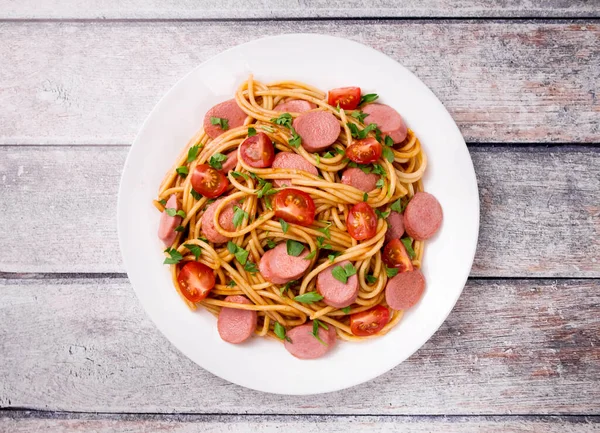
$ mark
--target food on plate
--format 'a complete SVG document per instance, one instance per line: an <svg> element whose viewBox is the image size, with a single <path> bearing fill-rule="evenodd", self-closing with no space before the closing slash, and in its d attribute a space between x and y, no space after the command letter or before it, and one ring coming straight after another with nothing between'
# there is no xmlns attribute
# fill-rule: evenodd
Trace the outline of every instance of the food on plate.
<svg viewBox="0 0 600 433"><path fill-rule="evenodd" d="M380 104L377 93L365 93L358 87L342 87L325 92L294 80L263 84L251 77L236 90L234 97L207 110L202 127L163 179L155 205L161 213L157 235L165 247L165 262L170 268L174 287L192 311L201 306L217 317L216 331L226 343L248 345L253 336L271 337L282 342L291 355L300 359L318 359L334 348L338 339L356 341L381 336L400 323L404 310L414 307L427 289L421 269L425 242L440 229L443 217L441 205L434 196L423 191L422 178L428 162L419 140L392 106Z"/></svg>

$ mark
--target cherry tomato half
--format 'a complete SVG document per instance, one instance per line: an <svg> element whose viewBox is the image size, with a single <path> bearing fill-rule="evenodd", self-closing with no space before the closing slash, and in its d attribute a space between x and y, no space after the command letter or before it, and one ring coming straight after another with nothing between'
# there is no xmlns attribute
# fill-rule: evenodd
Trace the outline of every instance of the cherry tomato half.
<svg viewBox="0 0 600 433"><path fill-rule="evenodd" d="M274 195L272 203L276 218L281 218L285 221L303 226L309 226L314 221L315 211L315 206L314 202L310 196L304 192L293 188L285 188Z"/></svg>
<svg viewBox="0 0 600 433"><path fill-rule="evenodd" d="M198 164L195 168L192 174L191 183L194 190L206 197L213 198L220 196L226 189L229 184L227 177L224 174L207 164Z"/></svg>
<svg viewBox="0 0 600 433"><path fill-rule="evenodd" d="M398 268L400 272L412 271L414 268L409 256L402 242L398 239L394 239L387 244L384 249L382 259L388 268Z"/></svg>
<svg viewBox="0 0 600 433"><path fill-rule="evenodd" d="M207 266L199 262L189 261L180 269L177 278L181 292L190 302L197 302L205 299L215 285L215 278L213 270Z"/></svg>
<svg viewBox="0 0 600 433"><path fill-rule="evenodd" d="M357 240L363 240L372 238L376 234L377 218L371 206L364 202L360 202L352 207L349 212L347 220L347 228L350 235Z"/></svg>
<svg viewBox="0 0 600 433"><path fill-rule="evenodd" d="M389 322L390 314L388 309L381 305L378 305L370 309L359 313L352 314L350 317L350 325L352 334L359 336L369 336L377 333Z"/></svg>
<svg viewBox="0 0 600 433"><path fill-rule="evenodd" d="M250 166L256 168L265 168L270 167L273 162L275 156L274 147L270 138L264 132L258 132L257 134L244 140L240 146L240 154L245 163Z"/></svg>
<svg viewBox="0 0 600 433"><path fill-rule="evenodd" d="M346 156L351 160L357 163L366 164L376 162L381 157L382 151L382 146L374 137L369 137L361 140L354 140L350 146L346 150Z"/></svg>
<svg viewBox="0 0 600 433"><path fill-rule="evenodd" d="M328 95L328 104L335 107L339 104L340 108L348 110L356 109L360 101L361 95L361 89L358 87L343 87L329 90Z"/></svg>

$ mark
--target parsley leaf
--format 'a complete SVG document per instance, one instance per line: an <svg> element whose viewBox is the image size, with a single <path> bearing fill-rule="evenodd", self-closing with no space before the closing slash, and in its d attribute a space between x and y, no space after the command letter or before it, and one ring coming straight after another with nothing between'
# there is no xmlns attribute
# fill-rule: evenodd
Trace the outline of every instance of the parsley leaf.
<svg viewBox="0 0 600 433"><path fill-rule="evenodd" d="M210 120L212 125L219 125L223 131L225 131L229 129L228 119L224 118L215 117L211 117Z"/></svg>
<svg viewBox="0 0 600 433"><path fill-rule="evenodd" d="M378 99L379 96L377 94L371 93L373 94L369 94L361 95L361 100L360 98L359 106L366 103L370 103L373 102Z"/></svg>
<svg viewBox="0 0 600 433"><path fill-rule="evenodd" d="M403 212L406 206L402 200L400 198L397 200L390 206L391 210L401 213Z"/></svg>
<svg viewBox="0 0 600 433"><path fill-rule="evenodd" d="M385 177L387 174L384 168L379 164L373 164L372 172L375 174L377 174Z"/></svg>
<svg viewBox="0 0 600 433"><path fill-rule="evenodd" d="M347 277L349 277L355 275L357 271L355 267L350 263L347 263L344 267Z"/></svg>
<svg viewBox="0 0 600 433"><path fill-rule="evenodd" d="M347 307L342 308L341 311L345 313L345 314L349 314L349 313L351 309L348 305Z"/></svg>
<svg viewBox="0 0 600 433"><path fill-rule="evenodd" d="M185 178L188 175L189 171L188 167L184 166L181 166L176 168L176 172L180 175Z"/></svg>
<svg viewBox="0 0 600 433"><path fill-rule="evenodd" d="M166 206L167 201L164 199L162 199L158 201L163 207Z"/></svg>
<svg viewBox="0 0 600 433"><path fill-rule="evenodd" d="M330 244L325 244L324 246L323 242L325 241L325 238L321 237L317 237L316 239L317 243L317 248L322 249L330 249L332 248Z"/></svg>
<svg viewBox="0 0 600 433"><path fill-rule="evenodd" d="M354 124L348 121L347 125L350 130L351 134L353 138L361 139L365 139L370 131L372 131L378 129L376 124L375 123L371 123L361 130L359 130L357 126Z"/></svg>
<svg viewBox="0 0 600 433"><path fill-rule="evenodd" d="M328 221L326 227L322 228L318 228L317 230L322 233L328 238L326 239L331 239L331 237L329 229L331 227L332 223L331 221Z"/></svg>
<svg viewBox="0 0 600 433"><path fill-rule="evenodd" d="M329 259L330 263L333 263L334 259L340 255L341 255L341 252L338 252L336 251L331 254L328 255L328 261Z"/></svg>
<svg viewBox="0 0 600 433"><path fill-rule="evenodd" d="M376 185L377 188L383 188L385 184L384 180L381 178L377 180Z"/></svg>
<svg viewBox="0 0 600 433"><path fill-rule="evenodd" d="M291 342L290 338L286 336L286 331L285 327L278 322L275 322L274 327L274 332L277 337L282 340L287 340L285 341Z"/></svg>
<svg viewBox="0 0 600 433"><path fill-rule="evenodd" d="M410 258L410 259L414 259L416 255L415 251L412 247L412 240L410 237L406 237L401 239L401 241L403 244Z"/></svg>
<svg viewBox="0 0 600 433"><path fill-rule="evenodd" d="M245 180L247 180L250 178L244 173L235 171L231 171L232 175L236 176L237 177L241 177Z"/></svg>
<svg viewBox="0 0 600 433"><path fill-rule="evenodd" d="M202 197L202 195L196 191L192 188L191 187L190 194L192 195L195 200L200 200Z"/></svg>
<svg viewBox="0 0 600 433"><path fill-rule="evenodd" d="M249 214L239 207L234 205L234 210L233 221L234 227L238 228L242 223L244 219L248 219L249 215L247 215Z"/></svg>
<svg viewBox="0 0 600 433"><path fill-rule="evenodd" d="M227 156L223 154L219 153L216 153L210 157L209 161L209 165L217 170L221 170L222 168L222 163L227 160Z"/></svg>
<svg viewBox="0 0 600 433"><path fill-rule="evenodd" d="M279 125L292 129L292 121L293 119L290 113L283 113L276 118L272 118L271 121L272 122L278 125Z"/></svg>
<svg viewBox="0 0 600 433"><path fill-rule="evenodd" d="M248 137L251 137L256 135L257 133L255 128L251 127L249 128L248 129Z"/></svg>
<svg viewBox="0 0 600 433"><path fill-rule="evenodd" d="M365 192L363 195L363 202L367 202L368 200L368 194Z"/></svg>
<svg viewBox="0 0 600 433"><path fill-rule="evenodd" d="M294 297L294 300L301 303L312 303L317 302L323 299L323 296L318 293L314 291L310 292L307 292L301 295Z"/></svg>
<svg viewBox="0 0 600 433"><path fill-rule="evenodd" d="M188 151L187 162L189 163L193 162L196 158L198 154L199 150L199 145L193 145Z"/></svg>
<svg viewBox="0 0 600 433"><path fill-rule="evenodd" d="M292 147L297 148L301 145L301 138L297 133L293 127L291 127L292 137L288 142Z"/></svg>
<svg viewBox="0 0 600 433"><path fill-rule="evenodd" d="M230 253L234 255L238 262L242 265L246 265L248 256L248 252L231 241L228 241L227 248Z"/></svg>
<svg viewBox="0 0 600 433"><path fill-rule="evenodd" d="M267 239L266 242L267 242L267 246L271 249L275 248L277 244L272 240L271 239Z"/></svg>
<svg viewBox="0 0 600 433"><path fill-rule="evenodd" d="M237 286L237 283L233 280L231 280L227 285L227 287L231 287L232 288Z"/></svg>
<svg viewBox="0 0 600 433"><path fill-rule="evenodd" d="M195 257L197 262L202 252L201 248L197 245L193 244L184 244L184 248L185 246Z"/></svg>
<svg viewBox="0 0 600 433"><path fill-rule="evenodd" d="M251 261L247 261L244 267L245 270L250 273L254 273L258 272L258 268L255 263Z"/></svg>
<svg viewBox="0 0 600 433"><path fill-rule="evenodd" d="M368 284L373 284L377 282L377 278L373 275L371 274L367 274L365 277L366 280Z"/></svg>
<svg viewBox="0 0 600 433"><path fill-rule="evenodd" d="M303 259L307 260L311 260L316 256L317 250L314 250L312 251Z"/></svg>
<svg viewBox="0 0 600 433"><path fill-rule="evenodd" d="M278 191L273 190L272 187L272 183L262 181L264 182L261 189L257 191L257 198L261 198L266 195L271 195L276 193Z"/></svg>
<svg viewBox="0 0 600 433"><path fill-rule="evenodd" d="M280 222L283 233L287 233L289 226L289 225L286 221L281 218L280 217L279 222Z"/></svg>
<svg viewBox="0 0 600 433"><path fill-rule="evenodd" d="M292 286L298 283L298 281L297 280L293 280L285 284L285 285L281 287L280 292L281 295Z"/></svg>
<svg viewBox="0 0 600 433"><path fill-rule="evenodd" d="M339 281L345 284L347 283L348 278L356 274L356 269L350 262L343 267L339 265L333 268L332 273L333 277Z"/></svg>
<svg viewBox="0 0 600 433"><path fill-rule="evenodd" d="M375 212L378 217L384 219L388 217L390 213L390 211L387 211L383 212L378 209L375 209Z"/></svg>
<svg viewBox="0 0 600 433"><path fill-rule="evenodd" d="M181 225L177 225L179 226L175 227L174 231L179 232L183 232L185 229L185 227Z"/></svg>
<svg viewBox="0 0 600 433"><path fill-rule="evenodd" d="M364 124L364 119L369 115L368 113L364 113L361 111L354 111L349 115L357 119L359 122Z"/></svg>
<svg viewBox="0 0 600 433"><path fill-rule="evenodd" d="M186 216L185 212L182 210L177 210L174 208L165 208L165 212L167 215L172 217L179 216L183 218L187 217Z"/></svg>
<svg viewBox="0 0 600 433"><path fill-rule="evenodd" d="M321 344L327 346L327 342L326 344L319 336L318 333L319 327L323 327L326 330L328 330L328 326L316 319L313 321L313 325L312 334Z"/></svg>
<svg viewBox="0 0 600 433"><path fill-rule="evenodd" d="M329 159L334 158L334 155L329 151L327 151L322 157L326 159Z"/></svg>
<svg viewBox="0 0 600 433"><path fill-rule="evenodd" d="M388 135L387 137L386 135L384 142L385 146L392 147L393 147L394 143L393 139Z"/></svg>
<svg viewBox="0 0 600 433"><path fill-rule="evenodd" d="M319 154L315 154L315 158L317 165L320 165L320 156Z"/></svg>
<svg viewBox="0 0 600 433"><path fill-rule="evenodd" d="M163 264L178 264L183 258L182 254L177 251L176 249L172 248L168 248L168 249L164 251L167 252L170 256L164 260Z"/></svg>
<svg viewBox="0 0 600 433"><path fill-rule="evenodd" d="M389 279L397 275L399 271L399 269L395 268L388 268L388 267L384 265L384 268Z"/></svg>
<svg viewBox="0 0 600 433"><path fill-rule="evenodd" d="M334 149L337 153L341 155L345 155L345 150L343 148L339 147L334 147Z"/></svg>
<svg viewBox="0 0 600 433"><path fill-rule="evenodd" d="M291 256L297 257L301 254L305 247L304 244L301 243L294 240L288 239L286 242L287 254Z"/></svg>
<svg viewBox="0 0 600 433"><path fill-rule="evenodd" d="M388 147L383 147L382 152L383 157L389 162L392 163L394 162L394 157L395 159L394 152Z"/></svg>

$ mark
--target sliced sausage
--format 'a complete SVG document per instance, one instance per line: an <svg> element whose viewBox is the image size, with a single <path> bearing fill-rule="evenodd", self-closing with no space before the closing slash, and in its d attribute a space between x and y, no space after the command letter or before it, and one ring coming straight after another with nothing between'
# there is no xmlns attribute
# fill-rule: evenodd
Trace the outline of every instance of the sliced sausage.
<svg viewBox="0 0 600 433"><path fill-rule="evenodd" d="M431 238L437 231L440 227L443 219L443 214L441 206L437 199L431 194L424 192L417 192L409 202L404 213L404 224L407 234L411 237L417 240L425 240Z"/></svg>
<svg viewBox="0 0 600 433"><path fill-rule="evenodd" d="M352 304L357 298L359 290L358 277L354 275L348 278L345 284L335 278L332 273L333 269L338 266L344 266L351 261L342 261L331 266L320 272L317 277L317 291L324 297L323 302L330 306L338 308L343 308Z"/></svg>
<svg viewBox="0 0 600 433"><path fill-rule="evenodd" d="M312 334L313 330L313 323L311 322L296 327L287 332L287 336L291 341L285 341L285 348L295 357L301 359L315 359L327 354L335 344L336 340L336 333L333 325L325 325L329 328L326 330L319 326L317 334L323 343L322 343Z"/></svg>
<svg viewBox="0 0 600 433"><path fill-rule="evenodd" d="M420 270L412 270L414 271L403 272L398 274L387 282L385 293L386 301L389 306L396 310L403 310L413 307L421 298L425 289L425 278Z"/></svg>
<svg viewBox="0 0 600 433"><path fill-rule="evenodd" d="M366 105L362 110L364 114L368 114L364 122L367 125L375 122L381 131L383 136L389 135L395 143L400 143L407 137L407 127L399 113L396 110L389 106L383 104L374 103Z"/></svg>
<svg viewBox="0 0 600 433"><path fill-rule="evenodd" d="M220 125L213 125L211 122L211 117L228 119L228 129L232 129L243 125L247 115L238 105L234 98L213 106L206 114L203 123L204 130L213 140L224 132Z"/></svg>
<svg viewBox="0 0 600 433"><path fill-rule="evenodd" d="M404 219L403 215L395 211L391 211L387 218L387 222L388 226L385 237L385 241L386 243L394 239L400 239L404 233L405 230L404 225Z"/></svg>
<svg viewBox="0 0 600 433"><path fill-rule="evenodd" d="M309 152L318 152L332 145L337 139L340 133L341 129L339 121L332 113L324 111L312 111L301 114L293 122L293 127L300 136L302 140L302 146Z"/></svg>
<svg viewBox="0 0 600 433"><path fill-rule="evenodd" d="M370 192L376 188L376 184L380 177L379 175L372 173L367 173L363 172L360 168L353 167L351 168L347 168L342 174L341 183L352 186L362 191L366 192Z"/></svg>
<svg viewBox="0 0 600 433"><path fill-rule="evenodd" d="M219 334L224 341L235 344L241 343L251 337L257 325L257 311L245 310L227 307L223 307L218 315L217 326ZM234 303L245 304L252 304L246 297L239 295L226 297L225 301Z"/></svg>
<svg viewBox="0 0 600 433"><path fill-rule="evenodd" d="M311 164L301 155L291 152L281 152L276 155L271 167L274 168L291 169L304 171L317 176L318 172L315 166ZM275 187L280 188L284 186L291 186L291 183L289 179L274 179L273 183Z"/></svg>
<svg viewBox="0 0 600 433"><path fill-rule="evenodd" d="M225 198L220 198L208 206L201 219L201 232L210 242L217 243L222 243L227 242L230 238L223 236L215 229L213 220L217 206ZM239 203L233 201L228 203L219 215L219 223L222 228L227 231L234 231L235 227L233 223L234 205L239 205Z"/></svg>
<svg viewBox="0 0 600 433"><path fill-rule="evenodd" d="M281 102L276 106L274 108L275 111L282 112L297 113L301 113L317 108L315 104L305 100L293 99L285 102Z"/></svg>
<svg viewBox="0 0 600 433"><path fill-rule="evenodd" d="M238 161L237 150L236 150L229 152L226 156L228 157L227 158L222 164L221 172L227 175L228 172L235 169Z"/></svg>
<svg viewBox="0 0 600 433"><path fill-rule="evenodd" d="M166 247L170 247L178 234L174 229L181 224L182 218L179 216L169 216L166 212L166 208L174 208L177 212L180 208L176 195L172 194L169 198L165 206L165 211L163 211L159 225L158 234L159 239L163 242Z"/></svg>
<svg viewBox="0 0 600 433"><path fill-rule="evenodd" d="M296 257L289 255L288 256L286 242L278 244L275 248L266 252L262 257L259 264L259 270L266 280L274 284L283 284L297 279L305 273L310 264L310 260L304 260L309 253L309 249L305 247L300 255Z"/></svg>
<svg viewBox="0 0 600 433"><path fill-rule="evenodd" d="M270 265L273 261L273 250L267 250L261 258L259 264L259 271L265 280L274 284L284 284L288 282L286 279L277 277L272 271Z"/></svg>

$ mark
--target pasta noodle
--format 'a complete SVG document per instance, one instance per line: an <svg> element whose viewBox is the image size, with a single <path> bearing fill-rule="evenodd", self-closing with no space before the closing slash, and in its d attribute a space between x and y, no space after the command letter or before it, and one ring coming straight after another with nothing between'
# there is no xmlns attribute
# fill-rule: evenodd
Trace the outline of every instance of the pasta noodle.
<svg viewBox="0 0 600 433"><path fill-rule="evenodd" d="M189 246L197 246L202 251L197 260L215 271L216 285L206 298L197 303L190 302L184 295L180 296L192 310L200 305L215 316L224 307L256 311L258 315L257 335L277 338L273 330L276 322L288 328L316 319L335 328L339 339L360 341L374 336L356 336L351 331L349 321L352 314L365 311L379 304L386 306L384 292L388 278L382 259L382 250L388 226L384 218L377 218L376 234L368 240L357 241L349 235L346 225L350 207L365 200L373 208L385 213L395 201L404 203L417 192L423 191L422 178L427 166L427 158L418 139L409 128L406 140L392 148L393 162L383 157L378 160L384 185L366 193L341 182L341 172L350 164L343 151L353 142L351 124L362 130L366 127L353 115L353 110L343 110L328 104L326 93L309 85L295 81L281 81L263 85L251 76L235 92L235 102L248 115L244 125L228 129L212 140L202 129L191 139L161 183L154 205L161 213L168 198L175 194L185 215L171 248L182 255L181 262L169 265L174 286L182 295L177 278L178 270L183 263L196 259ZM227 174L229 185L216 209L213 221L215 230L238 247L248 252L248 261L257 267L242 266L226 243L216 245L202 238L202 215L210 201L192 190L191 177L178 174L177 167L185 167L190 175L198 164L207 164L213 155L236 151L249 134L249 128L266 133L278 152L296 152L318 169L319 177L301 170L251 167L239 156L236 168ZM337 140L327 152L310 152L301 146L295 147L288 143L294 136L294 130L272 121L283 113L274 110L275 105L291 99L307 101L316 105L316 111L329 111L339 120L341 131ZM314 255L307 270L296 285L288 286L269 283L256 269L270 245L289 240L301 242ZM296 296L316 291L317 274L330 266L348 259L357 270L359 289L357 300L348 308L340 309L327 305L321 301L310 303L298 302ZM292 223L285 232L271 208L269 195L258 197L261 187L278 179L289 179L292 187L306 193L313 199L316 209L315 222L306 228ZM237 202L246 215L234 231L228 231L219 224L219 216L231 202ZM424 252L424 241L411 241L416 256L411 260L415 268L420 268ZM403 312L391 310L390 320L376 336L384 335L401 321ZM251 300L249 304L228 302L223 299L231 295L242 295ZM196 145L199 150L196 157L188 161L189 152ZM369 131L368 136L375 137L376 131ZM290 113L293 119L301 113Z"/></svg>

